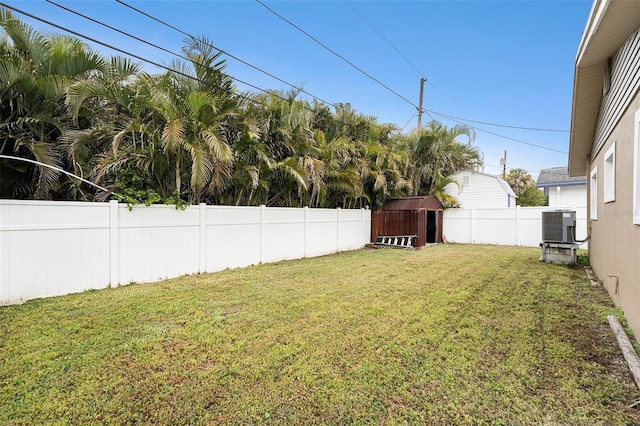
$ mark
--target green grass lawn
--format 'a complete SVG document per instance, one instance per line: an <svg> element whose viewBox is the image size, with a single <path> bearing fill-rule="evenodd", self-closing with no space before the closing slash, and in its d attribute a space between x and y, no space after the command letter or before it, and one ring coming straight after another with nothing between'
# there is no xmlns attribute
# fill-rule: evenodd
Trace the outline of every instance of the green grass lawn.
<svg viewBox="0 0 640 426"><path fill-rule="evenodd" d="M154 284L142 284L35 301L0 308L0 424L310 424L549 424L640 424L640 412L626 407L640 398L605 318L608 313L617 313L603 289L591 287L582 268L541 264L538 249L490 246L436 245L419 251L367 250L176 279Z"/></svg>

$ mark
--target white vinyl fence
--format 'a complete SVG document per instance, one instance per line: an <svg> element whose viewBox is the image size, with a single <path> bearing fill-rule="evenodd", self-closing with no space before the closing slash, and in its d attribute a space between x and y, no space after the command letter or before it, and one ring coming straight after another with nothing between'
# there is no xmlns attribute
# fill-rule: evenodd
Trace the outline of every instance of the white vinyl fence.
<svg viewBox="0 0 640 426"><path fill-rule="evenodd" d="M371 210L211 206L205 205L191 206L184 210L176 210L174 206L136 206L131 212L126 205L115 202L99 203L0 200L0 304L14 303L35 298L60 295L136 282L150 282L192 273L209 272L282 260L316 256L361 248L370 241Z"/></svg>
<svg viewBox="0 0 640 426"><path fill-rule="evenodd" d="M449 242L462 243L508 245L538 247L542 237L542 211L561 209L557 207L519 207L513 208L492 208L448 209L444 211L443 222L443 233ZM586 207L567 207L562 209L576 210L576 240L584 240L587 235L587 220ZM580 247L586 249L586 243Z"/></svg>

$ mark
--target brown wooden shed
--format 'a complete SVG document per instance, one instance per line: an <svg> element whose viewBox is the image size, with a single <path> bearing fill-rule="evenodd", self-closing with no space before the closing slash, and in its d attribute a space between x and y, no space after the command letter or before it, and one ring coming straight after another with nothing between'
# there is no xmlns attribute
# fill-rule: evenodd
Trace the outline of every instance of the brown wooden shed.
<svg viewBox="0 0 640 426"><path fill-rule="evenodd" d="M413 240L413 247L421 247L430 243L442 243L443 213L443 207L439 200L431 196L416 196L392 199L379 211L372 211L372 223L371 238L374 243L379 236L412 235L416 235L417 239Z"/></svg>

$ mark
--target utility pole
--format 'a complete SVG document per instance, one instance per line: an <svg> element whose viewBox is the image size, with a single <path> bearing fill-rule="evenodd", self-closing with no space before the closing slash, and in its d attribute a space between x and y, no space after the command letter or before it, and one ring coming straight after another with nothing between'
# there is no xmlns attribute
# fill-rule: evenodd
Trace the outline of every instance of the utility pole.
<svg viewBox="0 0 640 426"><path fill-rule="evenodd" d="M501 157L500 163L503 167L503 180L506 180L506 164L507 156L507 152L505 149L504 153L504 157L502 159Z"/></svg>
<svg viewBox="0 0 640 426"><path fill-rule="evenodd" d="M419 97L418 118L418 129L420 129L422 124L423 103L424 84L426 81L426 77L425 79L424 77L420 79L420 93Z"/></svg>

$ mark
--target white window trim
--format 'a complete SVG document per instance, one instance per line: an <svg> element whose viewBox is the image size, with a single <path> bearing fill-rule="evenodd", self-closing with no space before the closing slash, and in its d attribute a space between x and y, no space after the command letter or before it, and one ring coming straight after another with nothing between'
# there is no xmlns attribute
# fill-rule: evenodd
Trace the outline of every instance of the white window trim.
<svg viewBox="0 0 640 426"><path fill-rule="evenodd" d="M634 121L634 141L633 164L633 179L632 177L633 185L632 191L633 197L633 205L632 203L633 211L633 224L640 225L640 151L640 109L638 109L635 114Z"/></svg>
<svg viewBox="0 0 640 426"><path fill-rule="evenodd" d="M615 141L610 148L605 152L604 159L604 165L603 188L603 201L606 203L615 201L615 155Z"/></svg>
<svg viewBox="0 0 640 426"><path fill-rule="evenodd" d="M598 177L597 166L593 166L595 167L591 170L589 183L590 185L590 197L589 202L590 220L597 220L598 196L598 191L597 186Z"/></svg>

